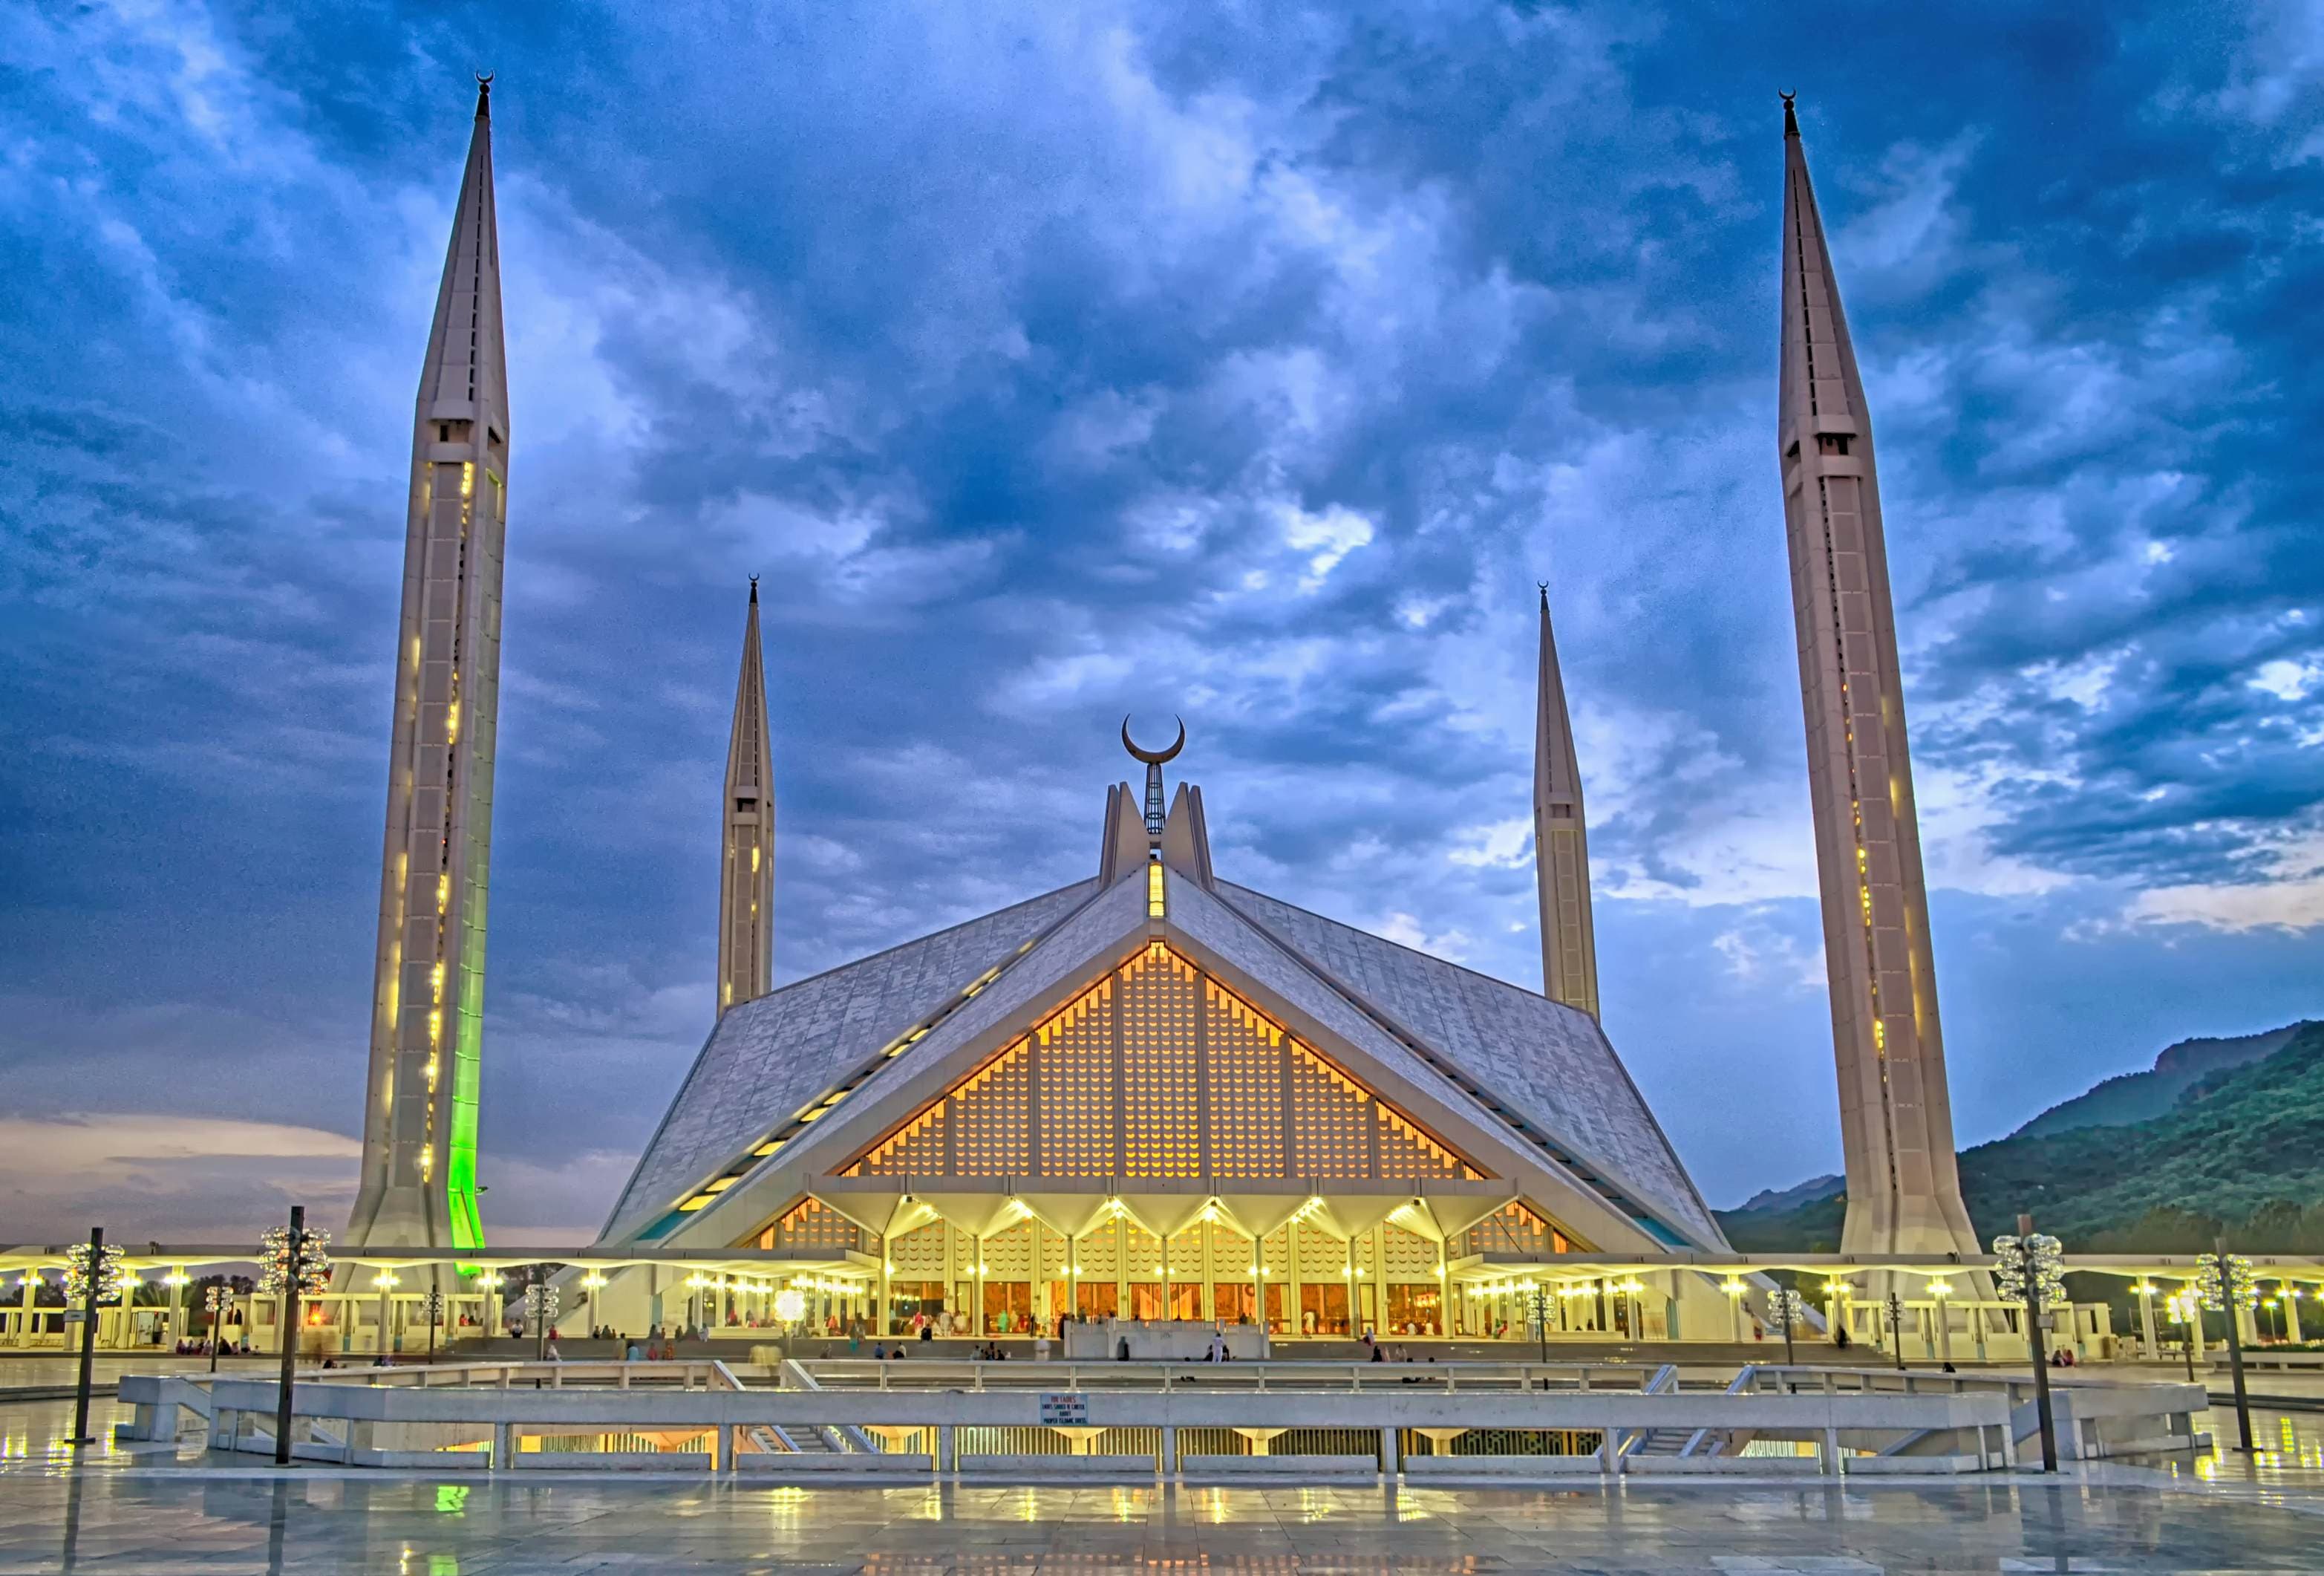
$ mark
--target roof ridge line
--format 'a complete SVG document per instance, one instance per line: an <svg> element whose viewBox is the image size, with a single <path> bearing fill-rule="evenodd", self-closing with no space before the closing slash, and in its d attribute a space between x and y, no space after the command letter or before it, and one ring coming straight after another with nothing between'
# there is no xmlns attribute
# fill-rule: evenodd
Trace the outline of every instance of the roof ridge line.
<svg viewBox="0 0 2324 1576"><path fill-rule="evenodd" d="M877 951L868 953L785 984L750 1003L736 1004L735 1011L843 971L867 964L905 950L1043 901L1083 885L1095 885L1095 877L1085 877L973 916L947 926L904 939ZM1059 925L1081 910L1079 904L1056 922ZM1103 890L1102 886L1083 902L1092 901ZM1036 941L1049 932L1045 930L1034 938Z"/></svg>
<svg viewBox="0 0 2324 1576"><path fill-rule="evenodd" d="M1398 1020L1374 1006L1366 995L1328 975L1260 921L1222 897L1222 904L1260 936L1330 988L1351 1003L1382 1029L1407 1046L1427 1043L1425 1039L1401 1025ZM1704 1201L1686 1168L1628 1072L1628 1068L1596 1020L1589 1020L1615 1070L1674 1163L1679 1177L1692 1200L1715 1228L1718 1218ZM1643 1205L1648 1202L1648 1192L1628 1178L1628 1167L1610 1163L1563 1136L1556 1142L1590 1169L1618 1180L1621 1190ZM1419 958L1443 963L1430 954L1321 915L1240 884L1222 882L1218 885L1279 904L1314 919L1349 930ZM1445 963L1449 967L1555 1008L1564 1006L1461 965ZM1452 1084L1457 1092L1485 1108L1486 1114L1505 1126L1512 1126L1508 1117L1484 1105L1482 1099L1457 1083ZM1432 1071L1452 1081L1432 1055L1422 1055L1422 1060ZM1591 1191L1599 1191L1576 1174L1574 1180ZM1587 1019L1590 1015L1578 1013L1578 1009L1563 1008ZM1571 1173L1573 1169L1570 1164L1563 1167ZM1520 1130L1517 1136L1523 1138L1526 1136Z"/></svg>
<svg viewBox="0 0 2324 1576"><path fill-rule="evenodd" d="M755 1000L764 1002L785 992L1045 900L1087 883L1098 888L1039 932L1001 964L1002 972L1027 955L1105 891L1093 877L1087 877L904 941L794 981ZM714 1022L650 1136L641 1148L631 1173L616 1194L596 1240L602 1243L622 1218L622 1208L698 1073L726 1017L754 1004L745 1002Z"/></svg>
<svg viewBox="0 0 2324 1576"><path fill-rule="evenodd" d="M1009 913L1029 904L1036 904L1046 897L1056 897L1056 893L1064 893L1084 884L1098 888L1073 906L1030 937L1027 941L1004 958L992 968L992 978L985 982L985 988L993 986L1008 977L1010 971L1036 953L1059 932L1087 911L1093 904L1111 889L1093 876L1086 876L1081 881L1068 881L1064 885L1046 891L1020 902L1014 902L1004 909L993 909L988 913L978 913L977 917L961 921L955 925L947 925L942 930L931 930L923 937L914 937L907 941L897 941L896 945L875 953L867 953L854 962L869 962L905 949L908 946L919 946L925 941L935 941L936 937L943 937L955 930L964 930L993 918L999 918L1003 913ZM678 1091L669 1099L669 1106L653 1132L653 1138L646 1142L646 1147L637 1154L637 1163L630 1171L630 1181L625 1181L621 1191L613 1199L613 1213L606 1217L606 1222L597 1234L597 1239L603 1241L621 1216L621 1203L630 1196L630 1189L637 1185L637 1180L646 1165L646 1159L650 1154L674 1115L686 1094L688 1086L693 1086L695 1076L702 1068L702 1058L709 1054L709 1049L714 1039L718 1039L718 1023L714 1023L708 1036L702 1043L702 1050L695 1053L695 1064L686 1070L686 1080L678 1084ZM927 1022L927 1032L931 1032L961 1006L963 997L953 994L953 997L948 997L932 1020ZM814 1099L810 1099L803 1108L810 1108L825 1099L829 1099L835 1088L841 1088L844 1079L842 1073L842 1079L835 1079L828 1083L823 1083ZM858 1079L855 1088L861 1088L886 1070L882 1063L893 1059L883 1056ZM852 961L831 969L825 969L822 974L809 974L807 978L793 982L797 987L836 973L854 966ZM761 1002L781 994L781 990L770 990L768 994L757 998ZM641 1220L641 1225L650 1225L650 1220ZM790 990L790 986L783 986L783 990ZM727 1015L734 1015L731 1011L727 1011ZM748 1006L748 1002L743 1002L743 1006ZM979 996L984 990L978 990ZM750 1167L754 1171L759 1167Z"/></svg>
<svg viewBox="0 0 2324 1576"><path fill-rule="evenodd" d="M1318 921L1361 934L1369 939L1521 996L1549 1001L1549 1005L1579 1014L1580 1009L1571 1007L1502 978L1364 929L1241 884L1221 880L1217 885L1277 903Z"/></svg>

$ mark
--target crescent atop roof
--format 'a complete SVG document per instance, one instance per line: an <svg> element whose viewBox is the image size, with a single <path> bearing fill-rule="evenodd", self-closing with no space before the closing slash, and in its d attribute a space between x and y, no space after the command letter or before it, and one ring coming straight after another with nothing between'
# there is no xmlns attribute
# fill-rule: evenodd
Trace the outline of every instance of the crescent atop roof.
<svg viewBox="0 0 2324 1576"><path fill-rule="evenodd" d="M1125 748L1134 758L1149 765L1160 765L1169 762L1178 755L1185 743L1186 733L1183 718L1177 718L1177 735L1176 740L1166 749L1157 752L1142 749L1132 741L1129 727L1129 718L1126 714L1121 728L1121 740Z"/></svg>

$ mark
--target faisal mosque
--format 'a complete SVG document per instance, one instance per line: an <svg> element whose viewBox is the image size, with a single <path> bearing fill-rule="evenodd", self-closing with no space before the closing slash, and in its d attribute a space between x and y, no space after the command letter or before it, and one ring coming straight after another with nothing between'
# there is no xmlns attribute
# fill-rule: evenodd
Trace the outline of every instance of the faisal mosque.
<svg viewBox="0 0 2324 1576"><path fill-rule="evenodd" d="M717 793L723 837L715 1024L593 1244L563 1256L586 1288L591 1328L745 1324L770 1308L869 1333L1019 1334L1068 1317L1258 1323L1279 1338L1529 1336L1561 1259L1630 1267L1576 1281L1546 1316L1554 1329L1649 1339L1730 1338L1743 1317L1732 1250L1600 1023L1583 779L1542 590L1534 810L1544 988L1493 979L1257 891L1213 861L1203 787L1179 773L1187 729L1159 749L1120 737L1143 779L1090 785L1086 877L778 989L772 983L776 741L769 736L755 584L751 590L728 760ZM503 555L512 445L487 81L483 84L417 400L360 1194L339 1252L419 1265L464 1303L473 1287L453 1266L493 1264L479 1205L477 1130ZM1957 1180L1871 426L1794 116L1785 100L1775 451L1786 524L1849 1201L1843 1250L1877 1263L1978 1255Z"/></svg>

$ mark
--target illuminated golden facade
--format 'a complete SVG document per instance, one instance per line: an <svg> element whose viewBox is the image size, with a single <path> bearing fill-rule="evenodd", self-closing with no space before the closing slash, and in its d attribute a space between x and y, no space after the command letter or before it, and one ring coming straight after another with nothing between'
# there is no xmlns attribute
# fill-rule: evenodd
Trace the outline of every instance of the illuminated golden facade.
<svg viewBox="0 0 2324 1576"><path fill-rule="evenodd" d="M1148 944L1091 989L840 1171L843 1176L958 1175L1042 1181L1059 1178L1381 1180L1440 1178L1482 1181L1482 1173L1158 941Z"/></svg>
<svg viewBox="0 0 2324 1576"><path fill-rule="evenodd" d="M812 1278L828 1314L880 1333L1024 1334L1072 1315L1263 1321L1285 1338L1345 1337L1367 1327L1424 1338L1511 1334L1517 1284L1579 1249L1651 1254L1725 1244L1589 1012L1432 959L1218 879L1213 869L1199 788L1185 783L1166 801L1161 765L1177 753L1129 748L1148 768L1143 798L1124 783L1108 791L1098 876L729 1007L615 1207L601 1240L608 1249L749 1253ZM1559 1312L1559 1329L1671 1333L1684 1318L1726 1324L1727 1303L1702 1275L1673 1271L1646 1295ZM640 1327L702 1312L706 1287L647 1266L604 1294Z"/></svg>

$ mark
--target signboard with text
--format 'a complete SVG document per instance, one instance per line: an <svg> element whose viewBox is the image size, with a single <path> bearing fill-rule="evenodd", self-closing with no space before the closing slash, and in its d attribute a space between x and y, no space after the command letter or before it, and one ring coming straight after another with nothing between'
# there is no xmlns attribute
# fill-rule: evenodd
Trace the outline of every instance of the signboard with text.
<svg viewBox="0 0 2324 1576"><path fill-rule="evenodd" d="M1079 1392L1059 1393L1042 1393L1039 1396L1039 1420L1045 1425L1088 1425L1086 1394Z"/></svg>

